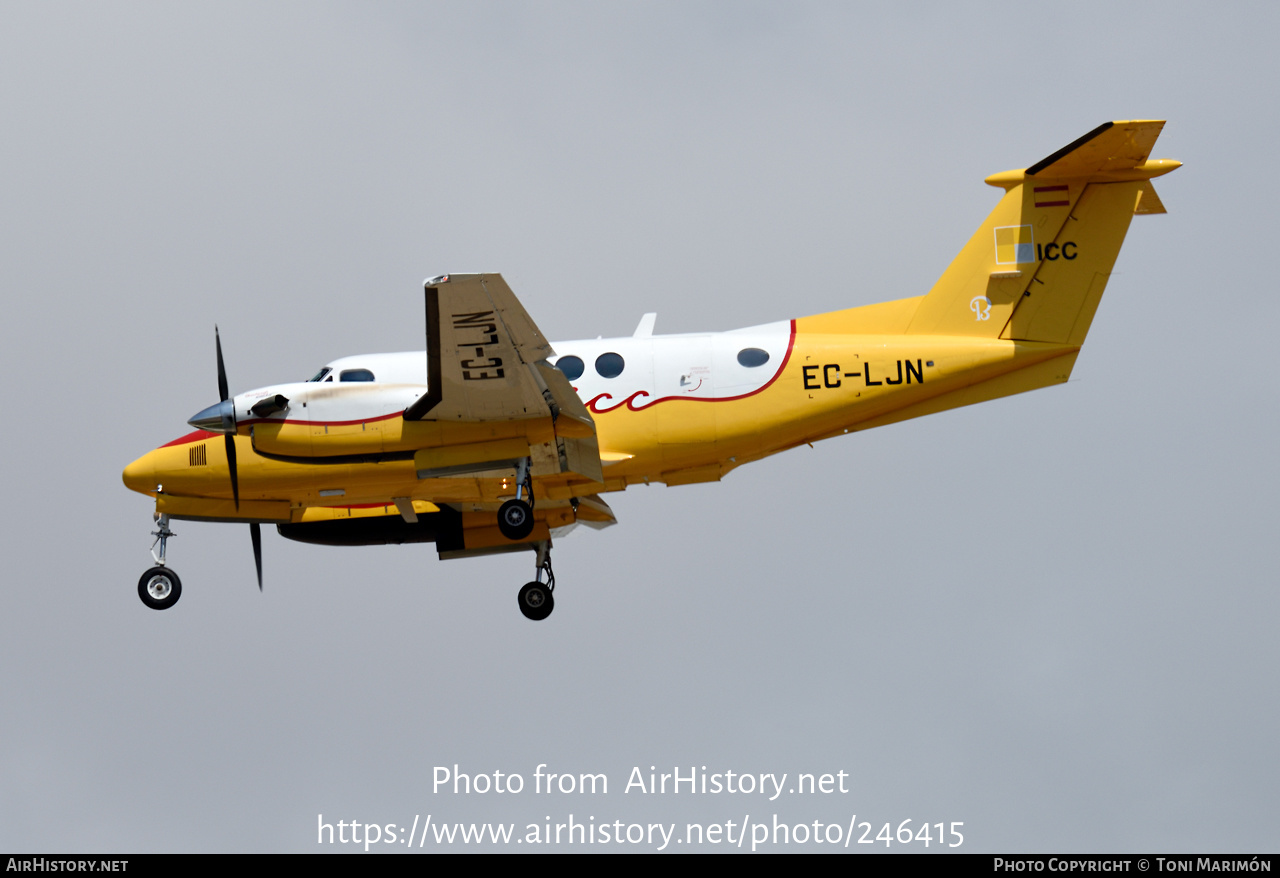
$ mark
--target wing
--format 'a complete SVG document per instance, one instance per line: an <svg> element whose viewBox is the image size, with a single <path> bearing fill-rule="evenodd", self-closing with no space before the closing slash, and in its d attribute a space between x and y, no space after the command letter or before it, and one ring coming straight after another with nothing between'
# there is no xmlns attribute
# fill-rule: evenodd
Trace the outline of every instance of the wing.
<svg viewBox="0 0 1280 878"><path fill-rule="evenodd" d="M578 473L593 481L603 481L594 422L565 377L546 360L555 352L499 273L437 276L425 282L428 390L403 412L406 421L478 422L548 419L556 440L532 448L533 474ZM465 457L474 449L475 464L509 457L507 448L482 451L478 445L449 448L452 453Z"/></svg>
<svg viewBox="0 0 1280 878"><path fill-rule="evenodd" d="M425 282L428 373L428 392L405 411L406 420L504 420L550 417L552 413L535 365L555 352L499 274L442 275Z"/></svg>

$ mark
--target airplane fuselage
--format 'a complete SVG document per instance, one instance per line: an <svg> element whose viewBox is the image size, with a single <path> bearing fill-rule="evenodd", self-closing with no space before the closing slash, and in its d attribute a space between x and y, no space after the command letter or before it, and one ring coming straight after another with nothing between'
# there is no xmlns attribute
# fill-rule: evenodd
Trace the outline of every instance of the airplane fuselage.
<svg viewBox="0 0 1280 878"><path fill-rule="evenodd" d="M739 465L807 442L1067 380L1077 346L956 336L902 334L919 300L909 299L728 332L594 339L555 343L556 359L595 421L604 482L566 486L553 479L534 479L534 491L551 529L573 522L568 510L554 516L557 501L656 482L673 485L716 480ZM540 441L548 428L544 418L491 421L405 421L402 412L422 394L428 377L424 351L346 357L329 364L324 380L274 385L234 396L241 507L234 510L221 436L203 431L187 434L135 461L124 473L128 487L157 497L159 510L178 518L295 522L314 519L316 509L347 510L389 505L391 497L410 497L425 511L447 502L478 513L515 494L513 473L494 471L420 477L422 449L468 447L509 440ZM289 399L287 410L256 418L251 407L276 395ZM344 371L362 380L341 380Z"/></svg>

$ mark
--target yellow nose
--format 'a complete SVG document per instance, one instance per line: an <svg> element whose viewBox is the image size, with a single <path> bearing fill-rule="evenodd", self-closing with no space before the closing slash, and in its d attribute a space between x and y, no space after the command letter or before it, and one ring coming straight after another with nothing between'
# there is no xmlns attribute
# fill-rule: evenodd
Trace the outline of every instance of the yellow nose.
<svg viewBox="0 0 1280 878"><path fill-rule="evenodd" d="M151 453L149 453L129 464L123 471L123 483L130 489L142 493L152 493L156 490L155 477L155 469Z"/></svg>

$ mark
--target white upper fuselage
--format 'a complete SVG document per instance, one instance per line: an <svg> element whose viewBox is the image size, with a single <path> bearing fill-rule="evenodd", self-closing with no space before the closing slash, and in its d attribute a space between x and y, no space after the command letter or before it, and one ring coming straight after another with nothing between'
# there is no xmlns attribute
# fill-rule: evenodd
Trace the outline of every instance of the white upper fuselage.
<svg viewBox="0 0 1280 878"><path fill-rule="evenodd" d="M550 358L566 375L588 408L597 414L625 405L639 410L667 398L728 399L755 393L774 380L786 360L792 339L791 322L785 321L726 332L581 340L553 343L557 356ZM376 419L400 413L426 391L428 362L424 351L351 355L329 362L312 380L264 387L234 396L236 422L243 424L264 420L340 423ZM261 400L278 394L289 399L288 409L260 418L249 410Z"/></svg>

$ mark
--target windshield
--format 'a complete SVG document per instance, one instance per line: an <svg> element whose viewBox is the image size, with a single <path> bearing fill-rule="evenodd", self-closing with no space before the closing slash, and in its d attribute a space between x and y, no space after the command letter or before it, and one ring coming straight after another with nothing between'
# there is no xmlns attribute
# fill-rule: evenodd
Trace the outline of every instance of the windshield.
<svg viewBox="0 0 1280 878"><path fill-rule="evenodd" d="M332 370L328 367L324 367L309 380L309 382L319 382Z"/></svg>

